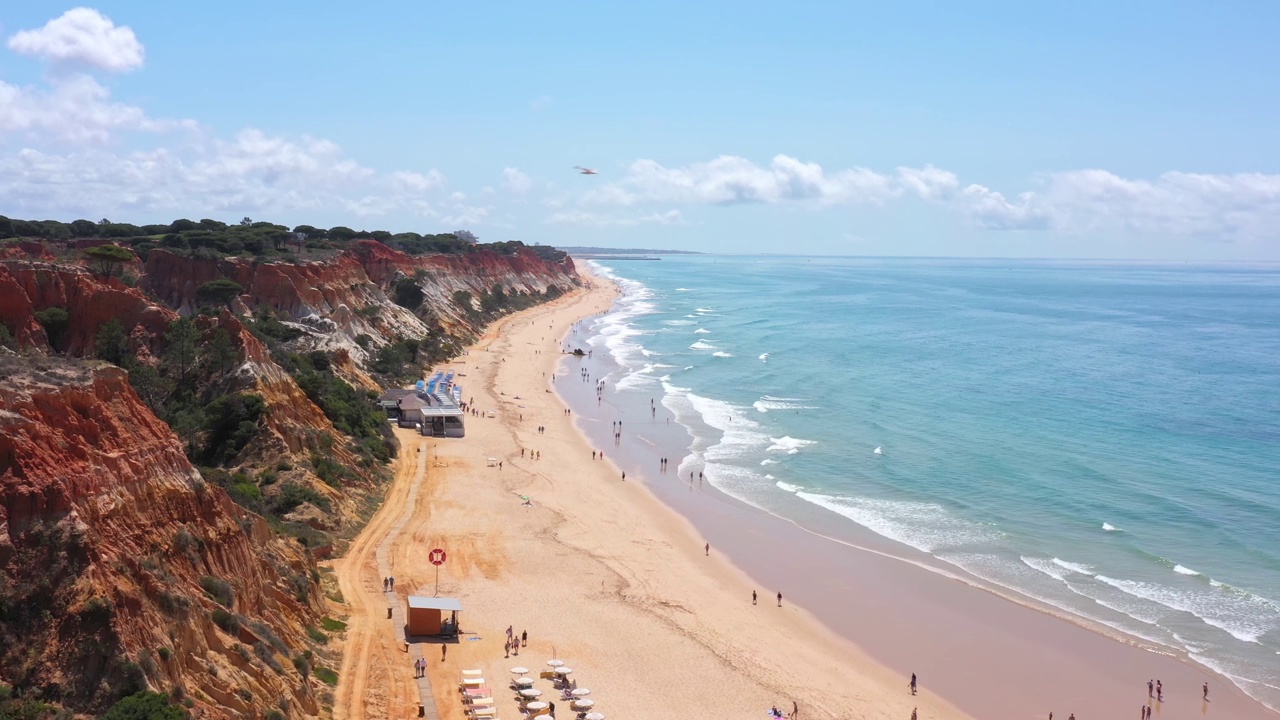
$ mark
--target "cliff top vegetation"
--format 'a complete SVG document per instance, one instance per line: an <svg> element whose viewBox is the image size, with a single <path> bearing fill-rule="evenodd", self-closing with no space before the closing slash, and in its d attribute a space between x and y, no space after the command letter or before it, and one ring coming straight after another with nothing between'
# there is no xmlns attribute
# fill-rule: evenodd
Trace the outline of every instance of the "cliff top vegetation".
<svg viewBox="0 0 1280 720"><path fill-rule="evenodd" d="M113 222L105 218L96 222L85 219L70 221L13 219L0 215L0 241L8 239L48 241L72 244L79 240L109 240L132 249L144 260L150 249L161 247L198 257L218 258L233 255L264 260L298 260L329 256L360 240L375 240L409 255L443 254L462 255L485 249L510 256L526 246L547 262L560 262L567 254L550 246L527 246L519 241L480 243L474 234L466 230L433 234L410 232L393 233L385 230L356 230L343 226L320 228L309 225L287 226L244 218L236 225L210 219L193 220L179 219L167 224L138 225Z"/></svg>

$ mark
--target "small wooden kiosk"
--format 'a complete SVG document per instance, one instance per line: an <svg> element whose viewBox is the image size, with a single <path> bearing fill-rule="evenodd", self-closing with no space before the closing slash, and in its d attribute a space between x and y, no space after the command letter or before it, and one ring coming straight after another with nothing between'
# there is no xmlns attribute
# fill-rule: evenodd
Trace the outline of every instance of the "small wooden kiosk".
<svg viewBox="0 0 1280 720"><path fill-rule="evenodd" d="M408 636L433 635L456 635L458 631L458 614L461 610L460 600L454 598L409 596L407 600L408 607L407 616L407 632ZM446 617L445 612L451 613Z"/></svg>

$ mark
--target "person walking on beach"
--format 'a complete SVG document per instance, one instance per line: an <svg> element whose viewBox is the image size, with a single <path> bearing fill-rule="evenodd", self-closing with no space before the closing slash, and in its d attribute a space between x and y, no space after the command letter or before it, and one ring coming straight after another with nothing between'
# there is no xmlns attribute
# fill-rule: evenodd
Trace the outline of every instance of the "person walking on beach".
<svg viewBox="0 0 1280 720"><path fill-rule="evenodd" d="M758 604L757 603L757 593L754 589L752 592L752 602L753 606Z"/></svg>
<svg viewBox="0 0 1280 720"><path fill-rule="evenodd" d="M509 658L511 649L511 641L507 639L504 643L504 658Z"/></svg>
<svg viewBox="0 0 1280 720"><path fill-rule="evenodd" d="M1205 682L1202 687L1202 697L1203 701L1208 702L1208 697L1209 688L1207 682Z"/></svg>
<svg viewBox="0 0 1280 720"><path fill-rule="evenodd" d="M909 688L912 695L917 695L917 677L915 673L912 673L909 684Z"/></svg>
<svg viewBox="0 0 1280 720"><path fill-rule="evenodd" d="M911 720L917 720L918 717L917 712L918 708L913 708L912 714L911 716Z"/></svg>
<svg viewBox="0 0 1280 720"><path fill-rule="evenodd" d="M394 576L390 576L392 577L389 577L389 588L390 590L394 591L394 585L395 581Z"/></svg>
<svg viewBox="0 0 1280 720"><path fill-rule="evenodd" d="M442 651L442 655L441 660L442 664L446 660L447 652L447 644L442 643L441 647Z"/></svg>
<svg viewBox="0 0 1280 720"><path fill-rule="evenodd" d="M1162 680L1157 679L1156 684L1156 696L1157 702L1163 702Z"/></svg>
<svg viewBox="0 0 1280 720"><path fill-rule="evenodd" d="M1154 695L1154 685L1153 680L1149 679L1147 684L1148 688L1148 697L1153 699Z"/></svg>
<svg viewBox="0 0 1280 720"><path fill-rule="evenodd" d="M527 631L522 631L521 636L521 643L527 647Z"/></svg>
<svg viewBox="0 0 1280 720"><path fill-rule="evenodd" d="M777 599L778 607L782 607L782 601L783 597L781 592L777 592Z"/></svg>
<svg viewBox="0 0 1280 720"><path fill-rule="evenodd" d="M625 481L626 477L626 475L625 471L622 471L621 476L622 481Z"/></svg>
<svg viewBox="0 0 1280 720"><path fill-rule="evenodd" d="M705 555L709 557L709 543L707 543L704 547Z"/></svg>
<svg viewBox="0 0 1280 720"><path fill-rule="evenodd" d="M798 705L796 701L793 701L793 708L790 717L792 720L796 720L798 717Z"/></svg>

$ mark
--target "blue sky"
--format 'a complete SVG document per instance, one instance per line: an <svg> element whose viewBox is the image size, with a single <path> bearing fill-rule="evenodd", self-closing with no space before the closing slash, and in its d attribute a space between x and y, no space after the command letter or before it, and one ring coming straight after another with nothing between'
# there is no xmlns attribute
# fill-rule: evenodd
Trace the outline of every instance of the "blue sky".
<svg viewBox="0 0 1280 720"><path fill-rule="evenodd" d="M468 227L486 240L681 248L717 251L855 254L1280 260L1280 108L1274 88L1280 6L1274 3L815 3L627 3L224 2L215 4L105 1L82 8L36 0L0 7L0 215L70 220L79 216L138 222L207 217L433 232ZM596 177L575 174L578 163L600 170Z"/></svg>

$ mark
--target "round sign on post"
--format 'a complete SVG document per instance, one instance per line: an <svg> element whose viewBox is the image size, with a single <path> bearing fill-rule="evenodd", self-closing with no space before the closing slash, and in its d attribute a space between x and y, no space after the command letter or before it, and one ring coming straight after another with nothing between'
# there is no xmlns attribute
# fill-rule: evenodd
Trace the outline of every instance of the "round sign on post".
<svg viewBox="0 0 1280 720"><path fill-rule="evenodd" d="M435 567L436 581L435 595L438 596L439 584L439 567L445 562L446 554L443 549L437 548L430 551L429 556L429 562Z"/></svg>

